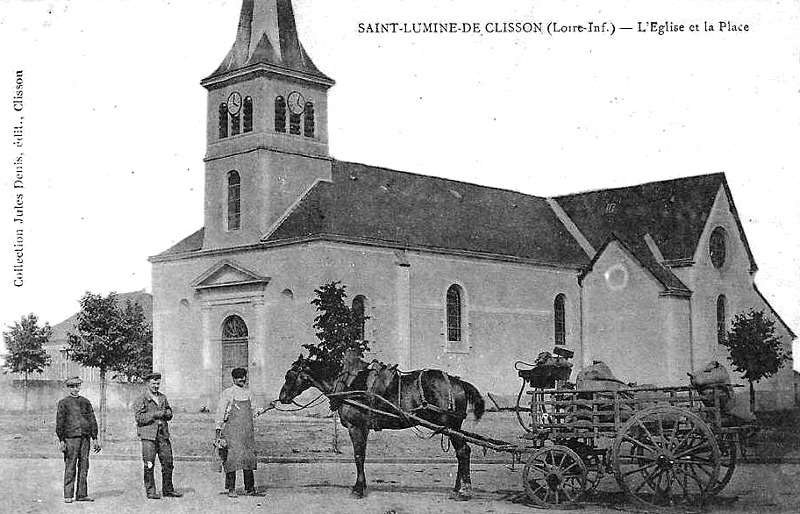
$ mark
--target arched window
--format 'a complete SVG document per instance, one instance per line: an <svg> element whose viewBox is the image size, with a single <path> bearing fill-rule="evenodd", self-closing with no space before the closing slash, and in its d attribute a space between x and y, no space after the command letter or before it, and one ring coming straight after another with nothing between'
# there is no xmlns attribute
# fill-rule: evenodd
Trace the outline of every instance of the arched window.
<svg viewBox="0 0 800 514"><path fill-rule="evenodd" d="M304 116L304 136L309 137L314 137L315 127L315 120L314 105L310 102L305 103Z"/></svg>
<svg viewBox="0 0 800 514"><path fill-rule="evenodd" d="M718 344L722 344L726 340L727 336L726 302L726 297L723 295L719 295L716 302L717 338Z"/></svg>
<svg viewBox="0 0 800 514"><path fill-rule="evenodd" d="M446 298L447 342L458 342L462 341L462 325L463 315L462 292L460 287L454 284L449 287L447 293Z"/></svg>
<svg viewBox="0 0 800 514"><path fill-rule="evenodd" d="M243 132L246 133L252 132L253 128L253 101L252 97L248 96L244 98L243 109Z"/></svg>
<svg viewBox="0 0 800 514"><path fill-rule="evenodd" d="M351 311L353 318L359 320L359 322L356 328L356 333L355 335L356 339L363 340L365 339L365 297L362 295L358 295L353 299Z"/></svg>
<svg viewBox="0 0 800 514"><path fill-rule="evenodd" d="M555 297L554 304L554 341L556 345L566 345L566 331L565 308L565 294L559 294Z"/></svg>
<svg viewBox="0 0 800 514"><path fill-rule="evenodd" d="M286 132L286 112L287 108L285 99L281 96L277 96L275 100L275 111L274 128L276 132Z"/></svg>
<svg viewBox="0 0 800 514"><path fill-rule="evenodd" d="M228 230L239 230L241 223L241 182L239 174L235 171L230 171L228 174L228 180L227 191L228 195L227 202L227 214Z"/></svg>
<svg viewBox="0 0 800 514"><path fill-rule="evenodd" d="M223 102L219 106L218 112L219 118L218 122L219 130L219 137L220 139L228 137L228 117L227 104Z"/></svg>
<svg viewBox="0 0 800 514"><path fill-rule="evenodd" d="M231 372L234 368L241 367L247 369L248 365L248 331L247 326L242 318L237 315L230 315L224 321L222 325L222 335L221 339L222 349L222 372L223 388L232 384L231 377Z"/></svg>
<svg viewBox="0 0 800 514"><path fill-rule="evenodd" d="M721 227L716 227L713 231L710 237L709 248L709 253L712 264L715 268L720 269L725 264L726 256L726 242L727 238L726 231Z"/></svg>

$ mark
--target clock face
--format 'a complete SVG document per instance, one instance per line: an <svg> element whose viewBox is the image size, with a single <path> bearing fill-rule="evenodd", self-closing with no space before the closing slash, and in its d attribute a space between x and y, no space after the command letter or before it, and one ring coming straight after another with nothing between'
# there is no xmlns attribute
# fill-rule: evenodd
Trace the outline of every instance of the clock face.
<svg viewBox="0 0 800 514"><path fill-rule="evenodd" d="M236 91L229 94L227 101L227 107L230 114L234 115L238 114L241 108L242 104L242 97L240 93Z"/></svg>
<svg viewBox="0 0 800 514"><path fill-rule="evenodd" d="M288 107L291 112L296 115L302 114L305 108L305 99L301 93L297 91L292 91L288 96L287 101Z"/></svg>

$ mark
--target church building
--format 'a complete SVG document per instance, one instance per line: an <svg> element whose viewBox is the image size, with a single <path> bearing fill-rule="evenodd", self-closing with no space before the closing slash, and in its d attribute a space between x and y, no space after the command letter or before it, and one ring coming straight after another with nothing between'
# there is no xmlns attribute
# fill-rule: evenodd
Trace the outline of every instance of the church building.
<svg viewBox="0 0 800 514"><path fill-rule="evenodd" d="M253 391L268 399L276 398L285 372L306 343L314 343L314 289L336 280L347 286L348 302L369 316L362 330L374 357L403 369L440 368L473 382L483 393L515 395L520 385L514 366L516 361L532 362L539 353L560 346L575 352L573 378L581 367L602 359L624 382L688 385L686 373L716 359L726 364L726 350L719 343L735 314L760 309L776 322L776 332L789 350L794 336L754 284L756 265L724 174L711 174L549 198L339 160L329 155L327 93L335 82L315 65L300 43L290 0L244 0L236 40L220 66L200 83L208 91L204 227L152 258L154 361L174 402L188 408L214 404L235 366L247 367ZM778 375L757 385L760 403L765 408L794 402L791 362Z"/></svg>

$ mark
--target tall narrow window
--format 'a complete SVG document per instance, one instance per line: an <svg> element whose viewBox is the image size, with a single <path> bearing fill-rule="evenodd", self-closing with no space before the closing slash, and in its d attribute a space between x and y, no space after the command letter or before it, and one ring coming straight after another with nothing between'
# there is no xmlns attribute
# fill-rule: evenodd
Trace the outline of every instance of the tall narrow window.
<svg viewBox="0 0 800 514"><path fill-rule="evenodd" d="M241 216L241 182L239 174L235 171L228 172L228 199L227 203L228 217L228 230L237 230L240 228Z"/></svg>
<svg viewBox="0 0 800 514"><path fill-rule="evenodd" d="M462 293L461 288L457 285L451 285L447 291L446 302L447 334L447 342L458 342L462 341Z"/></svg>
<svg viewBox="0 0 800 514"><path fill-rule="evenodd" d="M249 97L245 97L243 105L243 132L246 133L252 132L253 128L253 102L252 97L248 96Z"/></svg>
<svg viewBox="0 0 800 514"><path fill-rule="evenodd" d="M289 133L295 135L301 135L301 114L297 114L290 112L289 116L289 120L290 124Z"/></svg>
<svg viewBox="0 0 800 514"><path fill-rule="evenodd" d="M279 95L275 100L275 111L274 128L276 132L286 132L286 114L287 108L285 98Z"/></svg>
<svg viewBox="0 0 800 514"><path fill-rule="evenodd" d="M304 136L309 137L314 137L315 127L315 118L314 107L311 102L307 102L303 113L304 117Z"/></svg>
<svg viewBox="0 0 800 514"><path fill-rule="evenodd" d="M359 295L353 299L352 306L352 314L354 319L358 320L355 337L360 340L365 340L365 296Z"/></svg>
<svg viewBox="0 0 800 514"><path fill-rule="evenodd" d="M566 331L565 308L565 294L558 294L554 301L554 339L555 345L566 345Z"/></svg>
<svg viewBox="0 0 800 514"><path fill-rule="evenodd" d="M716 306L717 332L717 340L718 344L722 344L726 340L727 336L726 302L726 297L723 295L719 295L717 299Z"/></svg>
<svg viewBox="0 0 800 514"><path fill-rule="evenodd" d="M219 132L219 137L220 139L228 137L228 120L227 103L221 103L218 110L219 118L218 122Z"/></svg>

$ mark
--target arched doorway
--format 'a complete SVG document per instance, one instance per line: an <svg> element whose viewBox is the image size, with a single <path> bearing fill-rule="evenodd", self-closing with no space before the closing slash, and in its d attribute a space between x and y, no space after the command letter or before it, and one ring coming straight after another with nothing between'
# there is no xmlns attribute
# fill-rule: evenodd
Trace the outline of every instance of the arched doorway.
<svg viewBox="0 0 800 514"><path fill-rule="evenodd" d="M230 315L224 321L222 327L222 336L221 340L222 346L222 387L226 388L232 385L231 372L236 367L248 368L248 331L247 326L243 319L236 315Z"/></svg>

